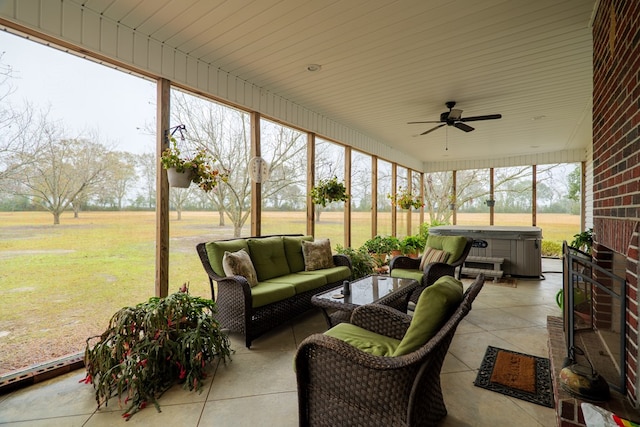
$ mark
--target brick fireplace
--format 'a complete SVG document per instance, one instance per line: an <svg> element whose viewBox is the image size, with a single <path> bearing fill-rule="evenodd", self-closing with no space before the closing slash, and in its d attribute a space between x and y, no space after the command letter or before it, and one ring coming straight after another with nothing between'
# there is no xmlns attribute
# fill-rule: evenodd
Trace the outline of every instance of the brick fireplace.
<svg viewBox="0 0 640 427"><path fill-rule="evenodd" d="M626 359L624 371L627 398L638 404L639 390L638 349L638 242L640 203L640 2L632 0L602 0L596 3L598 7L593 19L593 215L594 243L593 257L598 265L612 264L613 257L622 259L622 275L627 281L626 302L626 335L623 340Z"/></svg>

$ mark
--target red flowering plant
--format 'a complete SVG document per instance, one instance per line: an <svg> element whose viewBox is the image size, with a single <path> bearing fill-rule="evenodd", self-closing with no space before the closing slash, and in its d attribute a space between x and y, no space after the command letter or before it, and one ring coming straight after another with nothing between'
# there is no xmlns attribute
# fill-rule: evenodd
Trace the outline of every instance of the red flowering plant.
<svg viewBox="0 0 640 427"><path fill-rule="evenodd" d="M124 307L114 314L107 329L102 335L88 338L85 354L86 377L81 381L94 386L98 407L106 406L110 398L117 396L120 407L125 409L123 416L127 420L137 412L152 403L160 411L157 398L175 383L182 383L185 389L201 391L202 382L207 375L208 364L217 358L225 362L231 356L229 339L213 316L216 310L214 301L189 295L186 283L181 290L164 298L153 297L147 302L131 307ZM98 339L95 345L90 344Z"/></svg>

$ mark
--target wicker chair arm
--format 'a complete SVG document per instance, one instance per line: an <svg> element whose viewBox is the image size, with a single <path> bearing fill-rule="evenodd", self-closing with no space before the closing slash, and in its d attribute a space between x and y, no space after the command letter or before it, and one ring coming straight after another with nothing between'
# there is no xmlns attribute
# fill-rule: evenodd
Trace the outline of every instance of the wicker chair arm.
<svg viewBox="0 0 640 427"><path fill-rule="evenodd" d="M333 257L333 262L335 266L344 266L349 267L350 270L352 270L352 265L351 261L349 257L343 254L334 254Z"/></svg>
<svg viewBox="0 0 640 427"><path fill-rule="evenodd" d="M412 258L405 256L397 256L392 258L389 264L389 271L393 270L394 268L413 269L418 269L420 264L421 258Z"/></svg>
<svg viewBox="0 0 640 427"><path fill-rule="evenodd" d="M455 267L451 265L444 263L430 263L425 265L423 270L426 277L426 281L422 281L428 286L432 284L439 278L445 276L454 276L455 272Z"/></svg>
<svg viewBox="0 0 640 427"><path fill-rule="evenodd" d="M350 323L373 332L396 339L401 340L404 336L411 322L411 317L405 313L403 313L391 307L379 304L369 304L355 308L351 316Z"/></svg>

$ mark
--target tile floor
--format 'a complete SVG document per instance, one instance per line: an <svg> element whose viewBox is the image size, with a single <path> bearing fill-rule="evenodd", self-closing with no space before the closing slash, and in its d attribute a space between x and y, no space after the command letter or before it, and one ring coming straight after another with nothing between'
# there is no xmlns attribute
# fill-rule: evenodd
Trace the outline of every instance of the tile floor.
<svg viewBox="0 0 640 427"><path fill-rule="evenodd" d="M555 303L555 295L562 283L560 260L543 259L543 273L546 280L519 279L516 289L488 281L474 303L472 310L459 326L444 364L442 374L443 391L449 414L442 422L441 426L556 426L555 410L475 387L473 383L487 346L491 345L548 358L546 319L548 315L557 316L561 313ZM204 426L294 426L298 424L296 382L292 367L292 361L297 344L309 334L327 330L320 311L312 310L296 320L254 341L251 351L246 349L241 336L232 336L232 345L236 352L231 362L217 367L200 394L185 391L178 387L172 388L160 399L161 413L150 407L133 416L127 425ZM116 401L112 401L108 407L97 410L92 387L78 382L84 377L83 370L79 370L0 397L0 426L112 426L124 423Z"/></svg>

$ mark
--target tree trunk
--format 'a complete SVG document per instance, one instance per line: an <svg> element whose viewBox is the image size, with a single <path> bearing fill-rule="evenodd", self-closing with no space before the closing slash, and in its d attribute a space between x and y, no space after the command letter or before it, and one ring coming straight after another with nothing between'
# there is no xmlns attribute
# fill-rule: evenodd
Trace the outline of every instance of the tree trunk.
<svg viewBox="0 0 640 427"><path fill-rule="evenodd" d="M60 213L58 212L52 212L54 220L53 219L53 224L55 225L59 225L60 223Z"/></svg>
<svg viewBox="0 0 640 427"><path fill-rule="evenodd" d="M182 210L180 209L178 209L176 210L177 214L177 220L180 221L181 219Z"/></svg>
<svg viewBox="0 0 640 427"><path fill-rule="evenodd" d="M242 227L239 225L238 224L234 224L234 237L237 238L241 236L241 231Z"/></svg>
<svg viewBox="0 0 640 427"><path fill-rule="evenodd" d="M223 210L218 209L219 219L219 226L225 226L225 216ZM238 237L239 237L239 235L235 236Z"/></svg>

